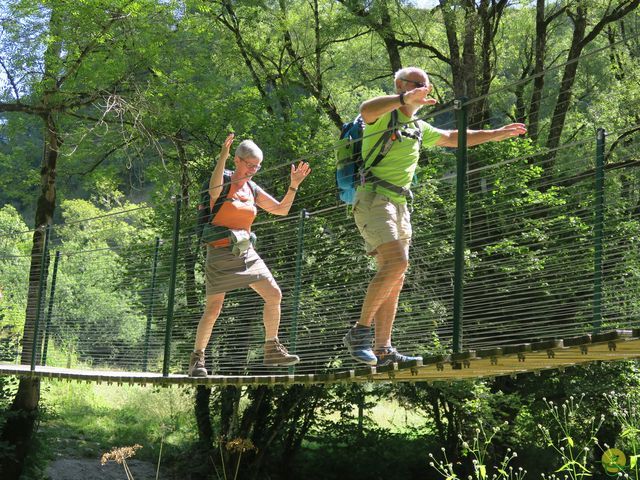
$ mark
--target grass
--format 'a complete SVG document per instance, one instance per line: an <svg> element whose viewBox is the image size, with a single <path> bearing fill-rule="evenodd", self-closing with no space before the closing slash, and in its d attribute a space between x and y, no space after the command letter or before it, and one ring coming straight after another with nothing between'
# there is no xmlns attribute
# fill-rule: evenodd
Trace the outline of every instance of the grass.
<svg viewBox="0 0 640 480"><path fill-rule="evenodd" d="M42 403L44 414L40 427L40 433L50 452L48 456L90 457L98 459L102 453L114 447L138 444L144 446L137 458L156 462L162 440L165 445L165 452L173 451L177 455L196 440L197 430L193 413L192 389L158 388L135 386L113 386L94 384L84 384L52 381L43 383Z"/></svg>
<svg viewBox="0 0 640 480"><path fill-rule="evenodd" d="M396 400L381 399L371 408L365 409L364 414L376 427L387 430L391 433L406 433L418 431L425 433L430 432L432 424L431 420L416 410L409 410L400 405ZM327 420L336 421L340 420L340 413L336 412L326 417ZM351 413L355 419L358 414L358 410L355 405Z"/></svg>
<svg viewBox="0 0 640 480"><path fill-rule="evenodd" d="M386 429L393 433L404 433L408 430L418 430L423 429L431 423L427 418L414 410L409 410L399 405L398 402L391 400L381 400L372 408L364 412L378 427ZM357 410L353 413L357 414Z"/></svg>

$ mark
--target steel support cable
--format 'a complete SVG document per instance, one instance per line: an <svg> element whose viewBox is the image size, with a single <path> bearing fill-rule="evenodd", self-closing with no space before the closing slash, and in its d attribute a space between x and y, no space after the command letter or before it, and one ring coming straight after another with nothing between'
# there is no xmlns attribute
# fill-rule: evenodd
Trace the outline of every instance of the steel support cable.
<svg viewBox="0 0 640 480"><path fill-rule="evenodd" d="M555 303L557 300L551 299L547 302L551 303ZM417 302L413 302L413 304L418 305L420 304ZM251 313L251 309L247 309L247 311ZM236 316L238 313L239 312L236 312ZM414 300L416 299L412 299L410 300ZM285 312L287 311L285 310L284 310ZM561 291L560 293L562 293ZM430 299L429 301L431 301Z"/></svg>
<svg viewBox="0 0 640 480"><path fill-rule="evenodd" d="M308 358L303 359L306 360L308 360ZM320 356L318 357L322 357L324 356Z"/></svg>
<svg viewBox="0 0 640 480"><path fill-rule="evenodd" d="M627 41L640 35L639 33L627 37L583 55L575 59L546 68L541 72L518 80L491 92L466 101L462 106L469 106L475 103L486 99L494 95L498 95L509 91L509 89L530 82L539 76L543 76L550 72L591 57L603 52L607 51L615 45ZM318 157L325 157L337 149L339 145L335 144L330 147L297 158L286 162L274 165L264 169L265 172L279 169L287 165L298 163L300 161L308 161L313 158ZM454 112L453 104L452 106L437 112L430 112L426 115L416 117L420 120L425 120L431 118L436 114L440 115L446 113Z"/></svg>
<svg viewBox="0 0 640 480"><path fill-rule="evenodd" d="M581 298L585 300L585 308L590 308L592 303L593 291L592 285L588 285L584 288L564 291L560 290L555 291L551 290L546 292L541 289L533 289L529 292L529 298L523 294L519 297L520 303L509 294L485 299L481 301L472 296L468 297L469 301L469 309L468 313L470 317L479 315L483 316L492 312L508 312L508 316L515 316L513 312L541 309L550 314L557 310L563 310L563 304L561 294L570 295L571 302ZM530 296L536 293L540 295L540 298ZM527 307L523 307L521 303L526 300ZM417 301L412 303L417 307L420 305ZM613 288L615 285L608 284L607 288ZM589 311L584 312L590 317ZM613 300L609 299L608 304ZM573 308L576 305L571 304Z"/></svg>
<svg viewBox="0 0 640 480"><path fill-rule="evenodd" d="M554 268L550 268L547 270L539 270L530 274L522 274L513 282L517 284L525 281L532 282L538 279L549 281L553 278L552 275L558 275L558 281L563 280L570 275L572 279L576 278L580 278L579 272L568 273L566 264L559 264ZM488 276L487 274L480 276L476 275L471 277L466 280L467 286L465 291L470 297L476 294L476 290L482 292L484 287L481 284L474 288L472 286L484 282L493 284L502 288L507 288L509 285L499 281L514 275L513 273L505 272L494 272ZM586 265L582 270L582 273L585 277L594 273ZM524 268L527 266L518 264L513 266ZM440 275L447 273L451 273L448 271L443 271ZM527 285L522 285L521 288L527 289ZM409 278L413 274L409 271ZM585 259L589 259L585 254ZM580 284L571 284L575 286Z"/></svg>
<svg viewBox="0 0 640 480"><path fill-rule="evenodd" d="M562 167L565 169L572 166L581 167L594 164L592 157L595 143L593 138L588 138L575 141L570 144L565 144L553 150L556 154L555 163L557 167ZM518 167L525 169L536 167L543 167L546 162L545 157L550 151L542 151L513 158L509 158L499 162L493 163L467 171L467 176L476 175L481 172L485 172L483 178L492 179L504 174L503 167L522 161L527 161ZM535 181L547 180L546 176L541 175L530 180ZM565 178L553 178L554 181L561 181ZM585 157L575 157L579 153L583 154ZM475 157L472 153L470 157Z"/></svg>
<svg viewBox="0 0 640 480"><path fill-rule="evenodd" d="M507 160L468 171L467 174L474 174L486 170L490 170L508 165L525 158L526 157L519 157L521 158ZM568 179L566 178L551 178L548 183L541 183L536 186L539 188L553 186L556 184L561 184ZM577 179L593 177L593 172L584 172L580 175L575 175L568 178ZM580 144L591 147L593 140L584 140L579 142L575 142L569 146L574 146ZM589 164L593 165L594 162L577 159L575 164ZM637 152L630 152L626 158L637 157ZM526 156L529 158L537 156L543 156L547 153L539 153L541 154L530 155ZM566 166L561 159L556 159L556 163ZM534 162L525 166L531 167L538 166ZM586 159L593 153L589 151L585 153ZM560 151L565 149L565 145L555 150ZM620 160L616 161L618 162L606 164L609 165L614 165L620 162ZM499 176L499 172L495 174Z"/></svg>
<svg viewBox="0 0 640 480"><path fill-rule="evenodd" d="M0 239L3 238L9 237L13 240L16 236L20 236L22 235L29 236L23 240L26 242L30 242L32 238L33 233L34 233L39 229L37 228L33 228L35 229L31 229L22 231L15 232L17 231L1 232L0 233Z"/></svg>
<svg viewBox="0 0 640 480"><path fill-rule="evenodd" d="M491 311L492 307L497 306L501 311L513 305L515 308L526 309L535 305L542 306L560 304L564 294L572 294L569 298L573 299L584 296L590 304L592 292L592 283L590 282L581 288L575 288L566 290L558 289L554 289L550 286L546 288L530 288L520 296L515 293L507 292L503 292L499 295L491 297L483 297L479 298L473 295L468 295L470 311ZM530 299L526 306L522 305L522 299ZM609 281L606 288L612 288L614 285ZM412 302L412 305L420 306L420 301ZM536 293L541 297L530 297ZM528 297L525 293L529 293Z"/></svg>
<svg viewBox="0 0 640 480"><path fill-rule="evenodd" d="M483 322L504 323L510 323L516 321L520 318L526 319L527 318L537 317L539 315L532 315L533 311L541 314L546 318L559 314L575 314L578 307L582 305L582 313L591 318L591 310L593 291L594 290L590 289L581 293L572 293L572 302L584 298L584 302L578 305L561 303L560 298L550 298L545 301L529 301L527 307L518 308L512 305L500 303L500 309L491 309L491 306L496 304L475 304L471 302L469 308L465 322L472 322L477 318L481 318ZM502 320L507 316L509 320Z"/></svg>
<svg viewBox="0 0 640 480"><path fill-rule="evenodd" d="M437 274L448 271L449 270L430 270L434 273ZM415 249L415 246L420 246L420 244L418 240L416 243L415 241L414 247ZM564 251L564 248L560 247L558 247L558 251ZM499 259L495 261L499 262L504 263L504 260L500 259ZM578 236L575 238L580 239L585 238L582 236ZM482 265L491 265L485 261ZM541 253L537 255L539 256L545 252L541 252ZM340 270L340 267L336 267L336 269ZM544 245L544 243L540 243L540 245ZM554 253L553 249L551 252ZM536 245L534 244L529 244L532 245Z"/></svg>
<svg viewBox="0 0 640 480"><path fill-rule="evenodd" d="M640 32L624 37L619 40L609 43L603 47L597 48L588 53L571 60L546 68L542 71L524 78L515 81L498 89L484 95L479 96L469 100L462 105L467 106L488 98L493 95L497 95L508 91L508 89L524 84L528 83L536 78L543 76L550 72L557 70L564 67L581 61L605 52L618 45L622 44L638 37L640 37Z"/></svg>

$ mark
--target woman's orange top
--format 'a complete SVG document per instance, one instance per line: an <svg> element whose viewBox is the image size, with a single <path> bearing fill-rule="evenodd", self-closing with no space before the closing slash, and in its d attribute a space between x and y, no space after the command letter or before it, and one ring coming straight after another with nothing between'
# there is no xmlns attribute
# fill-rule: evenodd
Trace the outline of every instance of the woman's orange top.
<svg viewBox="0 0 640 480"><path fill-rule="evenodd" d="M241 188L235 183L231 183L229 191L225 200L212 220L213 225L225 227L230 229L251 231L251 226L257 215L257 209L255 199L251 187L247 181ZM224 238L210 243L215 247L222 247L227 246L231 243L229 238ZM214 203L212 200L210 208L213 208Z"/></svg>

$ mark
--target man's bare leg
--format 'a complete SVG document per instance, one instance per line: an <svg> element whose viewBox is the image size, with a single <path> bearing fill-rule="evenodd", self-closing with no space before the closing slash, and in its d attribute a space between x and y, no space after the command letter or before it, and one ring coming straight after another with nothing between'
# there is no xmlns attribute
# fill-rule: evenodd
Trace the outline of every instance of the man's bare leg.
<svg viewBox="0 0 640 480"><path fill-rule="evenodd" d="M378 359L371 348L371 323L375 317L381 325L381 331L384 335L389 336L396 310L399 292L402 286L402 282L408 263L406 244L400 241L393 241L380 245L376 250L376 258L378 265L378 271L370 283L364 300L360 318L355 327L349 330L342 341L348 349L353 358L362 363L373 365L378 364ZM380 327L376 324L376 331ZM378 318L381 312L383 317Z"/></svg>
<svg viewBox="0 0 640 480"><path fill-rule="evenodd" d="M393 324L396 316L398 306L399 296L403 286L405 276L403 274L392 288L385 302L380 306L374 318L375 332L374 350L378 351L385 347L391 347L391 336Z"/></svg>
<svg viewBox="0 0 640 480"><path fill-rule="evenodd" d="M405 243L399 240L395 240L383 244L377 247L376 252L376 260L378 264L378 271L370 283L364 300L360 318L358 324L364 326L371 326L374 317L381 306L390 301L392 292L396 297L395 302L397 306L397 296L402 286L401 282L408 265L408 260L407 251Z"/></svg>

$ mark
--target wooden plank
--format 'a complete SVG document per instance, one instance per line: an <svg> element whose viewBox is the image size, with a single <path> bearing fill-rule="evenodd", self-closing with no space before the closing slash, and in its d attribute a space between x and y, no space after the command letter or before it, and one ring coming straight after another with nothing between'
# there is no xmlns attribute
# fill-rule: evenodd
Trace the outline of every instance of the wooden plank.
<svg viewBox="0 0 640 480"><path fill-rule="evenodd" d="M176 385L189 386L202 385L215 386L234 385L238 386L259 385L328 384L343 382L384 382L451 381L521 374L551 369L563 369L571 366L599 361L620 361L640 358L640 330L614 330L593 335L585 335L558 340L549 340L478 350L469 350L458 354L427 357L421 362L410 362L379 367L367 367L318 373L290 374L226 375L212 375L200 378L189 377L183 374L172 374L164 378L161 373L71 369L38 365L33 373L28 365L0 364L0 375L36 377L69 381L78 381L125 385Z"/></svg>

